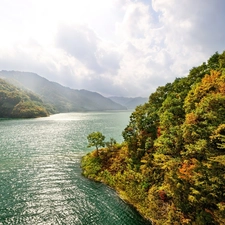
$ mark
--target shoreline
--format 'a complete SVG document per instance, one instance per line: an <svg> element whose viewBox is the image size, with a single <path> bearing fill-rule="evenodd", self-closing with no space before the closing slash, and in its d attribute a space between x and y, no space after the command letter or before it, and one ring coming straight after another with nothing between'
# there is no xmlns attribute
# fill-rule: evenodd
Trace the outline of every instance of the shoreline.
<svg viewBox="0 0 225 225"><path fill-rule="evenodd" d="M97 179L87 177L82 173L83 176L87 179L97 183L100 183L106 186L110 189L114 191L117 195L124 203L128 205L134 210L142 217L146 224L143 225L154 225L154 222L150 219L145 217L137 208L129 199L127 195L126 196L125 192L117 188L112 187L105 182L103 181L95 180Z"/></svg>
<svg viewBox="0 0 225 225"><path fill-rule="evenodd" d="M85 164L87 160L91 159L94 160L98 160L95 155L97 151L93 151L89 153L81 158L81 162L82 176L86 177L85 178L98 183L105 185L116 193L120 199L128 205L133 209L142 217L146 224L147 225L153 225L154 223L151 218L148 217L140 210L141 206L140 207L136 204L132 200L126 192L125 190L120 189L117 185L118 183L113 184L115 185L110 185L110 183L104 176L104 170L101 169L97 171L95 171L95 165L92 165L91 170L94 171L95 175L94 176L89 174L88 175L87 169L88 169ZM109 175L113 177L113 174L111 174ZM107 172L109 171L107 170L106 170Z"/></svg>

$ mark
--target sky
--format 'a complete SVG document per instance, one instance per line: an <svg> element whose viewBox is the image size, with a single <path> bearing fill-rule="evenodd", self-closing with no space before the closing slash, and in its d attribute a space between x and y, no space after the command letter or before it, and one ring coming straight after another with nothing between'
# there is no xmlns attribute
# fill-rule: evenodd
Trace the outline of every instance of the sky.
<svg viewBox="0 0 225 225"><path fill-rule="evenodd" d="M191 68L200 65L216 52L222 53L225 49L225 0L219 0L19 0L0 0L0 70L11 70L29 72L33 72L50 80L75 89L84 89L97 92L105 96L148 97L158 86L162 86L169 82L173 82L175 78L187 76Z"/></svg>

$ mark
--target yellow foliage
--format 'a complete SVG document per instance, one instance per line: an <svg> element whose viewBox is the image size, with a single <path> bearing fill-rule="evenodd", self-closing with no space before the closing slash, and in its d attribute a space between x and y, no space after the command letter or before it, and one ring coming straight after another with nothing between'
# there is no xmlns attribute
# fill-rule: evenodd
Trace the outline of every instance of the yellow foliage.
<svg viewBox="0 0 225 225"><path fill-rule="evenodd" d="M197 122L197 116L192 112L187 114L186 115L186 119L185 123L190 124L196 124Z"/></svg>
<svg viewBox="0 0 225 225"><path fill-rule="evenodd" d="M193 195L192 195L188 195L188 200L193 203L198 201L197 200Z"/></svg>

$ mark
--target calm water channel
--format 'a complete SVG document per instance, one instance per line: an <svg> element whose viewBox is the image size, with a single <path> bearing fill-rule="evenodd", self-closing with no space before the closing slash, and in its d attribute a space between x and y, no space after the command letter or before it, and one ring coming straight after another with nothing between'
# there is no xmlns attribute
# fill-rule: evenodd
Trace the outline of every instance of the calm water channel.
<svg viewBox="0 0 225 225"><path fill-rule="evenodd" d="M114 191L102 184L94 182L82 177L80 166L80 160L83 155L92 150L87 148L86 136L91 132L96 131L101 131L107 138L111 137L115 138L118 142L122 141L121 132L128 123L131 112L123 111L119 112L87 113L78 113L58 114L45 118L21 120L0 120L0 225L11 224L43 225L47 224L52 225L56 224L95 225L138 225L146 224L138 214L129 206L120 199Z"/></svg>

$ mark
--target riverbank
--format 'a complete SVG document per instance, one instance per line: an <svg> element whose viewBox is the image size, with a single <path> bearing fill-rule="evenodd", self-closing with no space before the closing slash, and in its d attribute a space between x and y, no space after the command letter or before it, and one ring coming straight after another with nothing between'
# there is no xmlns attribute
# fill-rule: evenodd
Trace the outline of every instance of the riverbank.
<svg viewBox="0 0 225 225"><path fill-rule="evenodd" d="M157 225L165 224L170 225L186 225L225 224L225 185L224 167L225 155L225 107L225 51L221 54L215 53L209 60L198 67L191 69L187 77L175 79L173 83L168 83L164 86L158 87L156 91L149 96L149 101L143 105L138 106L131 115L129 123L122 133L125 144L114 149L103 149L98 158L92 153L84 160L84 175L104 182L125 194L129 200L145 218L150 218Z"/></svg>
<svg viewBox="0 0 225 225"><path fill-rule="evenodd" d="M103 148L98 151L98 155L96 150L89 153L82 158L81 165L83 175L87 178L95 181L103 183L107 185L111 188L115 190L123 201L130 205L137 210L140 215L146 220L146 224L158 224L163 223L155 223L151 218L152 213L149 207L148 191L148 187L144 178L139 176L140 174L131 169L131 162L127 161L128 157L127 156L128 152L126 144L117 145L110 149L108 148ZM162 221L161 219L158 221Z"/></svg>

